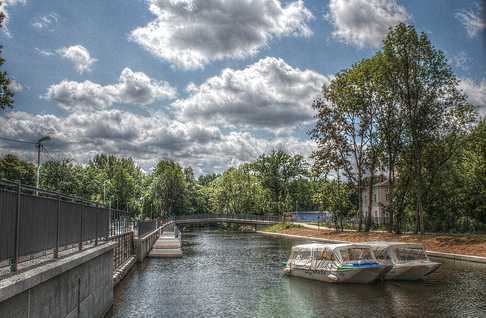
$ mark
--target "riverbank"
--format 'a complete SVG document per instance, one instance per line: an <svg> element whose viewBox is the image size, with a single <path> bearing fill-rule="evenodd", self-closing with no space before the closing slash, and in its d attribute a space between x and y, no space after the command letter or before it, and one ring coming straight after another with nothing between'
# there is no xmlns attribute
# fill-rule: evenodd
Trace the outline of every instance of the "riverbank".
<svg viewBox="0 0 486 318"><path fill-rule="evenodd" d="M338 232L327 229L311 229L300 226L276 226L262 230L264 233L289 235L303 237L313 239L318 238L331 241L360 242L388 240L389 241L396 241L416 243L423 243L427 251L473 256L486 257L486 235L482 234L469 234L465 235L445 234L427 234L423 235L415 234L395 234L384 232L352 232L354 231Z"/></svg>

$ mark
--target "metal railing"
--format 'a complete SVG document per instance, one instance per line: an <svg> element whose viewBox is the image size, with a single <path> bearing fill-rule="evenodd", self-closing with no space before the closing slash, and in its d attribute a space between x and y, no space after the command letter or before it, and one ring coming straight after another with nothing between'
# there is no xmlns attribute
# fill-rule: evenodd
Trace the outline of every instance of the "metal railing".
<svg viewBox="0 0 486 318"><path fill-rule="evenodd" d="M155 230L159 227L160 223L159 219L150 219L152 220L147 220L139 221L136 228L137 228L137 235L138 237L142 237L149 233L154 231Z"/></svg>
<svg viewBox="0 0 486 318"><path fill-rule="evenodd" d="M279 222L283 221L282 215L266 214L258 215L260 214L221 214L210 213L206 214L198 214L178 215L173 217L174 221L181 220L186 220L209 219L226 219L241 220L256 221Z"/></svg>
<svg viewBox="0 0 486 318"><path fill-rule="evenodd" d="M133 231L129 232L118 234L112 237L112 241L117 243L114 248L113 258L113 262L114 270L118 269L121 266L130 258L135 256L134 245L134 235Z"/></svg>
<svg viewBox="0 0 486 318"><path fill-rule="evenodd" d="M52 191L45 190L5 180L0 180L0 268L9 266L11 272L16 272L20 263L32 262L36 259L47 258L58 258L61 253L71 253L82 250L89 246L97 246L100 241L104 242L110 240L114 236L131 231L133 224L128 212L111 209L94 202Z"/></svg>

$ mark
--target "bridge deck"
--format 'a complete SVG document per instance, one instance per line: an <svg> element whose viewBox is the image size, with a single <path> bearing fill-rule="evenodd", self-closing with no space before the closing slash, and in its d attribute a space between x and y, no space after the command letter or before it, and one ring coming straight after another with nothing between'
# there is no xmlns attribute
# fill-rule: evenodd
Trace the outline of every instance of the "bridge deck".
<svg viewBox="0 0 486 318"><path fill-rule="evenodd" d="M262 220L248 219L228 218L224 218L218 217L220 218L205 218L183 219L176 219L174 222L178 224L187 224L210 223L217 223L221 222L232 223L246 224L263 225L271 225L279 223L278 221L270 220Z"/></svg>
<svg viewBox="0 0 486 318"><path fill-rule="evenodd" d="M180 237L176 237L176 234L173 232L164 232L157 240L148 256L156 258L171 257L178 257L182 256L181 240Z"/></svg>

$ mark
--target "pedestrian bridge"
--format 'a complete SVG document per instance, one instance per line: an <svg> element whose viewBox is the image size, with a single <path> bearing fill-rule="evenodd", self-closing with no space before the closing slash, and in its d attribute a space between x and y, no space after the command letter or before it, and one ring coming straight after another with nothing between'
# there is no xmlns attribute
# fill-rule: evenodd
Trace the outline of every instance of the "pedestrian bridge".
<svg viewBox="0 0 486 318"><path fill-rule="evenodd" d="M226 223L232 223L250 225L272 225L281 222L281 216L275 215L263 215L241 214L194 214L190 215L183 215L177 216L171 220L171 221L177 225L203 224Z"/></svg>

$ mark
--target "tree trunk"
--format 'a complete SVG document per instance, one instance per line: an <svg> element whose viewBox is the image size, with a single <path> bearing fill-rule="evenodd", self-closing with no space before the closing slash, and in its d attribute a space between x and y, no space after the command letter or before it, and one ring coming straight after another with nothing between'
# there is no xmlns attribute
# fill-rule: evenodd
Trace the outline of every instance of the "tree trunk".
<svg viewBox="0 0 486 318"><path fill-rule="evenodd" d="M390 160L388 170L388 186L385 194L388 202L387 203L386 209L388 213L389 220L388 227L388 232L392 233L393 232L394 220L394 207L392 203L393 195L393 188L394 182L393 177L394 179L393 170L393 165Z"/></svg>
<svg viewBox="0 0 486 318"><path fill-rule="evenodd" d="M370 231L372 223L371 217L372 213L373 196L374 168L372 165L370 178L369 180L368 193L369 197L368 198L368 206L366 220L366 225L365 230L366 232Z"/></svg>
<svg viewBox="0 0 486 318"><path fill-rule="evenodd" d="M417 144L415 147L415 168L416 190L416 198L415 225L415 233L418 234L419 232L424 233L423 214L422 208L423 186L421 160L421 152L420 148Z"/></svg>
<svg viewBox="0 0 486 318"><path fill-rule="evenodd" d="M359 203L358 212L358 218L359 224L358 231L362 231L363 219L363 209L362 190L362 176L358 176L358 205Z"/></svg>

